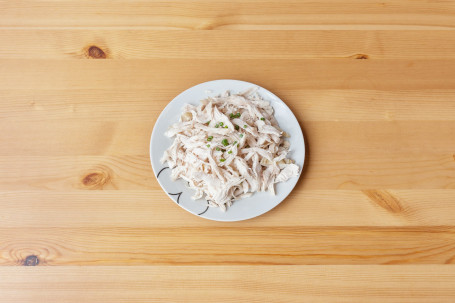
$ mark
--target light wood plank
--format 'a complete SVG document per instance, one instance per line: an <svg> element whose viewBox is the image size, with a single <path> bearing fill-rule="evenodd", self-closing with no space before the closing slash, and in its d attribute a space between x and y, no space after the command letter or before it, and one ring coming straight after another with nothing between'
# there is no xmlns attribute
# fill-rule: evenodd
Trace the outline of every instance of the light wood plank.
<svg viewBox="0 0 455 303"><path fill-rule="evenodd" d="M61 157L0 157L3 169L0 176L2 190L78 190L82 189L129 190L135 190L156 189L158 185L151 169L148 156L135 156L99 157L93 156ZM307 166L300 185L304 189L363 189L380 188L403 189L455 189L455 177L453 167L453 155L445 155L422 156L405 154L370 158L359 160L362 155L340 155L336 157L327 154L323 156L311 156L307 161Z"/></svg>
<svg viewBox="0 0 455 303"><path fill-rule="evenodd" d="M32 59L28 60L12 59L0 59L0 89L34 89L38 91L45 89L124 89L132 90L141 89L175 89L179 92L196 84L215 79L237 79L250 81L274 91L281 89L361 89L385 90L450 89L455 88L455 60L400 60L312 59L293 60L277 59L254 59L225 60L195 59L191 60L179 59L116 60L48 60Z"/></svg>
<svg viewBox="0 0 455 303"><path fill-rule="evenodd" d="M126 26L131 27L144 26L159 29L281 29L336 29L343 25L345 29L452 29L455 25L455 7L452 1L446 1L434 3L422 0L416 1L401 0L397 1L364 1L360 0L338 1L329 0L317 1L287 1L282 3L275 1L240 0L232 1L189 1L181 0L165 1L129 1L127 6L124 1L63 1L33 0L12 1L2 0L0 4L0 9L3 13L3 17L0 21L0 26L19 27L57 27L61 26L78 27L101 27Z"/></svg>
<svg viewBox="0 0 455 303"><path fill-rule="evenodd" d="M4 267L0 269L0 291L4 300L11 302L51 302L86 303L95 301L122 302L212 302L216 298L217 302L362 302L397 302L401 303L434 302L452 302L455 295L455 275L453 266L348 266L182 266L112 267L108 266L98 267L56 267L20 268Z"/></svg>
<svg viewBox="0 0 455 303"><path fill-rule="evenodd" d="M149 189L151 190L107 191L18 191L0 192L2 206L0 228L47 228L51 227L78 228L84 227L99 228L127 227L134 228L197 227L231 227L233 223L207 221L187 213L170 200L161 189ZM301 226L384 226L432 226L455 225L455 190L368 190L364 191L342 190L303 190L298 186L284 202L270 212L254 219L235 223L235 227L284 226L292 227ZM180 199L189 199L184 196Z"/></svg>
<svg viewBox="0 0 455 303"><path fill-rule="evenodd" d="M387 154L385 150L382 156L379 151L374 154L362 153L333 153L325 152L309 154L302 180L298 185L303 189L340 189L365 190L378 188L399 189L455 189L454 155L450 153L421 155L417 153ZM0 157L0 190L100 190L142 190L159 189L158 184L150 166L149 155L102 156L16 156Z"/></svg>
<svg viewBox="0 0 455 303"><path fill-rule="evenodd" d="M24 156L3 158L1 163L3 175L0 179L0 186L7 190L39 189L40 190L58 190L59 188L65 190L97 190L101 189L108 190L130 190L159 189L158 183L153 173L148 156L114 156L102 157L92 156L28 157Z"/></svg>
<svg viewBox="0 0 455 303"><path fill-rule="evenodd" d="M164 31L142 30L85 30L75 29L35 30L8 30L0 28L0 58L53 59L66 59L97 58L96 54L90 52L90 47L95 46L102 49L107 59L154 59L158 58L239 59L316 59L349 58L353 59L362 57L372 59L426 59L435 57L435 45L438 45L437 59L455 58L455 31L259 31Z"/></svg>
<svg viewBox="0 0 455 303"><path fill-rule="evenodd" d="M122 89L58 90L0 90L0 99L9 101L0 103L0 116L3 121L15 122L31 121L35 122L46 121L58 121L64 123L70 119L75 121L88 119L96 121L145 121L149 122L157 117L168 103L179 93L178 88L172 89L146 89L126 90ZM327 89L329 90L299 90L280 89L272 91L289 104L304 124L308 121L426 121L455 120L455 90L410 90L396 91Z"/></svg>
<svg viewBox="0 0 455 303"><path fill-rule="evenodd" d="M301 124L309 147L310 156L318 157L332 155L334 160L339 155L366 156L358 162L374 159L381 160L395 154L407 154L411 157L416 156L422 157L434 155L452 155L454 151L455 121L388 121L366 122L306 121ZM0 156L66 156L89 155L145 155L149 153L149 140L157 115L150 117L150 122L138 121L108 121L68 120L63 123L59 121L21 122L0 121L0 127L3 131L0 135L0 140L9 144L0 145ZM300 118L300 113L295 114Z"/></svg>
<svg viewBox="0 0 455 303"><path fill-rule="evenodd" d="M21 265L29 255L36 255L41 265L155 265L160 264L179 265L250 264L264 265L269 264L286 265L313 264L447 264L455 262L455 227L297 227L238 227L234 224L228 227L209 227L202 226L186 227L142 228L119 227L111 228L88 227L74 228L0 228L0 265Z"/></svg>

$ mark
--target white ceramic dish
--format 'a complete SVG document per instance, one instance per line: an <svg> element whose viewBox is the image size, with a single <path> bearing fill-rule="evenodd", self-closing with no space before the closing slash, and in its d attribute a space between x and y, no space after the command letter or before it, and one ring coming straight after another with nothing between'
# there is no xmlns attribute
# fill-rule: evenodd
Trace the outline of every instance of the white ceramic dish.
<svg viewBox="0 0 455 303"><path fill-rule="evenodd" d="M266 192L255 193L251 197L236 201L224 212L218 208L208 207L205 200L191 200L194 191L186 186L186 182L180 179L176 181L170 180L170 171L166 163L162 165L160 161L165 150L172 144L173 138L168 138L164 134L171 124L178 122L184 104L188 103L196 105L207 96L215 96L227 90L236 93L242 92L252 87L258 87L258 92L264 100L269 101L274 109L274 115L281 128L290 135L289 140L291 144L289 158L294 160L299 167L301 172L304 164L305 154L305 144L301 128L295 116L282 100L269 91L252 83L236 80L214 80L197 85L186 90L173 99L162 112L157 120L152 133L150 145L150 155L152 167L159 183L163 189L178 205L191 213L203 218L219 221L238 221L252 218L268 212L286 198L295 186L300 176L292 178L287 181L275 184L276 196Z"/></svg>

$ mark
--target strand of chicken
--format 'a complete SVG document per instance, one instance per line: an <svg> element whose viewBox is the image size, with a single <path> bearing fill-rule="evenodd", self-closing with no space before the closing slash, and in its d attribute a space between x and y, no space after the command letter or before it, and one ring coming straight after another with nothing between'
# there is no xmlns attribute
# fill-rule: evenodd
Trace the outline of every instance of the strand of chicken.
<svg viewBox="0 0 455 303"><path fill-rule="evenodd" d="M196 106L188 104L184 106L179 122L172 125L164 135L175 138L172 144L165 152L161 162L167 162L172 171L171 176L172 180L184 179L195 192L192 198L197 199L205 197L211 207L219 207L224 210L231 206L233 201L246 197L258 191L268 191L275 195L274 183L283 182L294 176L298 176L299 168L292 160L286 158L289 151L290 143L284 138L288 135L281 130L273 115L273 109L267 101L262 100L254 89L240 94L231 94L227 92L217 97L210 97L201 101L200 105Z"/></svg>

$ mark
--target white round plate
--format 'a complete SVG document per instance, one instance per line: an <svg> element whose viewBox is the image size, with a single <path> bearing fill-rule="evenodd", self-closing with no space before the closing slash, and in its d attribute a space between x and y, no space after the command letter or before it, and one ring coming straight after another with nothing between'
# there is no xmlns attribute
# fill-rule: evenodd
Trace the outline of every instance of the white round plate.
<svg viewBox="0 0 455 303"><path fill-rule="evenodd" d="M152 133L150 145L150 154L153 170L160 185L173 201L186 210L200 217L218 221L236 221L248 219L264 214L276 206L288 196L295 186L300 176L294 177L285 182L275 184L276 196L266 192L258 192L247 198L236 201L225 212L218 208L208 207L205 199L192 200L193 190L187 187L186 182L180 179L172 181L170 177L170 170L167 165L160 162L164 152L173 143L173 138L168 138L164 134L171 124L178 122L184 104L198 105L199 101L210 96L216 96L228 90L232 93L239 93L253 87L257 87L259 95L265 100L269 101L274 109L274 115L281 128L290 135L290 151L289 158L294 160L302 172L305 156L305 146L302 131L298 122L294 115L282 100L269 91L252 83L235 80L214 80L197 85L186 90L173 99L164 109L157 120Z"/></svg>

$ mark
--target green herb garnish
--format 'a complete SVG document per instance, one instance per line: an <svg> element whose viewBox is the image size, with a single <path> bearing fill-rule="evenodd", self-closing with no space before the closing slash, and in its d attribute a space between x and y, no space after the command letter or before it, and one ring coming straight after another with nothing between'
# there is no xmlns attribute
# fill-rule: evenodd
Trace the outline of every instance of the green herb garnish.
<svg viewBox="0 0 455 303"><path fill-rule="evenodd" d="M244 135L242 134L238 135L242 138Z"/></svg>
<svg viewBox="0 0 455 303"><path fill-rule="evenodd" d="M247 125L242 126L245 128L247 128Z"/></svg>
<svg viewBox="0 0 455 303"><path fill-rule="evenodd" d="M222 158L221 157L220 162L223 162L227 159Z"/></svg>
<svg viewBox="0 0 455 303"><path fill-rule="evenodd" d="M235 130L239 130L239 126L238 125L234 125L235 129Z"/></svg>
<svg viewBox="0 0 455 303"><path fill-rule="evenodd" d="M261 117L260 120L264 121L266 119L263 117Z"/></svg>
<svg viewBox="0 0 455 303"><path fill-rule="evenodd" d="M230 150L229 149L228 154L232 154L232 150Z"/></svg>
<svg viewBox="0 0 455 303"><path fill-rule="evenodd" d="M205 145L208 147L210 147L210 144Z"/></svg>
<svg viewBox="0 0 455 303"><path fill-rule="evenodd" d="M216 147L216 151L220 151L220 148L218 147Z"/></svg>
<svg viewBox="0 0 455 303"><path fill-rule="evenodd" d="M212 141L213 137L214 136L209 136L207 139L207 141Z"/></svg>
<svg viewBox="0 0 455 303"><path fill-rule="evenodd" d="M225 146L229 145L229 143L227 139L224 139L220 142Z"/></svg>

